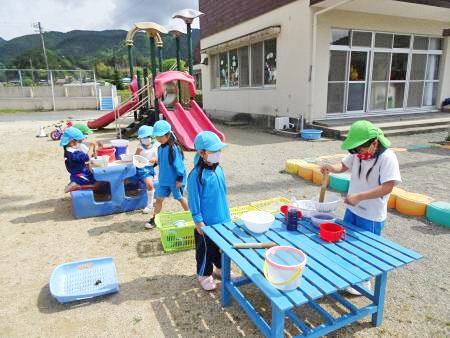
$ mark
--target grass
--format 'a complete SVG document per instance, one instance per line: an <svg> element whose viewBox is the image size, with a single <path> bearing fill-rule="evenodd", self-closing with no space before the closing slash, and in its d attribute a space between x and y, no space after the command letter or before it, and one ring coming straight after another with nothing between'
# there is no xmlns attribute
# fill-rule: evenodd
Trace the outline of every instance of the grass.
<svg viewBox="0 0 450 338"><path fill-rule="evenodd" d="M17 113L30 112L34 112L45 111L47 110L41 109L0 109L0 113Z"/></svg>
<svg viewBox="0 0 450 338"><path fill-rule="evenodd" d="M121 101L122 103L126 101L131 95L131 91L130 93L129 89L125 89L123 90L117 90L117 94L121 97Z"/></svg>

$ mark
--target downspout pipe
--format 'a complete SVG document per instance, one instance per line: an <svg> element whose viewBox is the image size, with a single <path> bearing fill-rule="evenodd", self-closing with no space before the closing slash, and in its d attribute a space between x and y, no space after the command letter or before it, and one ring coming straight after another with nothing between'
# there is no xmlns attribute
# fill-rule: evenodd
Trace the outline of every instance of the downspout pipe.
<svg viewBox="0 0 450 338"><path fill-rule="evenodd" d="M326 8L325 8L314 13L313 17L312 38L312 50L310 71L310 75L309 98L309 105L307 122L310 123L312 122L313 112L313 105L314 107L313 100L314 94L316 66L317 44L317 34L318 16L324 13L346 4L356 1L357 0L344 0L334 5Z"/></svg>

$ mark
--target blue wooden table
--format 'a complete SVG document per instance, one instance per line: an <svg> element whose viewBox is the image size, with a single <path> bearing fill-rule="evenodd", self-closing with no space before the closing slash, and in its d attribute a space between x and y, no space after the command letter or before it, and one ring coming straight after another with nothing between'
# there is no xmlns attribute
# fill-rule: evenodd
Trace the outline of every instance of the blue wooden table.
<svg viewBox="0 0 450 338"><path fill-rule="evenodd" d="M382 320L387 273L394 269L419 259L423 256L380 236L361 230L350 224L343 224L347 232L347 239L332 243L322 241L318 234L318 228L306 221L300 220L297 231L288 231L284 223L283 216L279 213L271 229L263 234L255 234L248 231L241 221L218 224L204 228L203 232L213 240L222 251L222 275L221 296L224 307L230 305L232 297L236 300L266 337L282 337L284 333L286 316L303 332L299 337L318 337L334 331L371 314L373 326L381 325ZM233 249L233 244L244 242L274 242L280 245L297 247L307 255L307 263L299 288L289 291L281 291L272 286L265 278L262 272L266 249ZM269 300L272 305L272 326L262 317L238 287L253 282ZM306 303L324 319L324 323L312 328L299 319L293 310ZM347 308L348 312L337 319L316 302L328 294L337 302ZM337 291L350 286L355 288L371 301L370 305L359 308ZM230 280L230 264L231 260L244 272L245 276L235 280ZM375 276L375 286L373 292L358 284Z"/></svg>

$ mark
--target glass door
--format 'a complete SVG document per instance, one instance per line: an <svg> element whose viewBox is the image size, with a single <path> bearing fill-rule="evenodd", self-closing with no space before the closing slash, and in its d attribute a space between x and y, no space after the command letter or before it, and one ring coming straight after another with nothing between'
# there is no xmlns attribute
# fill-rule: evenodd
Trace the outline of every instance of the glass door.
<svg viewBox="0 0 450 338"><path fill-rule="evenodd" d="M349 59L348 86L347 112L364 112L364 110L366 99L367 74L368 64L368 57L369 53L366 51L352 51Z"/></svg>

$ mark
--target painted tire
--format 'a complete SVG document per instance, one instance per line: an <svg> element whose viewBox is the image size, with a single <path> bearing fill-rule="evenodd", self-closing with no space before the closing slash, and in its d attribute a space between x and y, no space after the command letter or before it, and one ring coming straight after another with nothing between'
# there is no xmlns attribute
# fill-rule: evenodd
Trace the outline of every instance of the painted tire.
<svg viewBox="0 0 450 338"><path fill-rule="evenodd" d="M61 136L61 133L59 131L55 130L51 132L50 136L53 141L55 141L60 140Z"/></svg>
<svg viewBox="0 0 450 338"><path fill-rule="evenodd" d="M438 202L433 202L431 203L427 206L426 217L429 220L435 223L449 227L450 227L450 203L441 201L436 201Z"/></svg>

